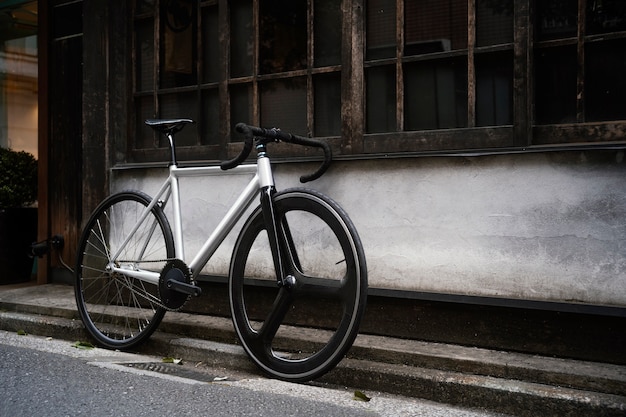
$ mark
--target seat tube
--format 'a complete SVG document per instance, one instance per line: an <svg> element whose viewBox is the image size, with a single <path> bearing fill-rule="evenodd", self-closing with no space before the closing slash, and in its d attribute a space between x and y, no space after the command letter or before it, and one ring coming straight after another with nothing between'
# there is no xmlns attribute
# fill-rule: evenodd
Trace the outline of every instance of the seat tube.
<svg viewBox="0 0 626 417"><path fill-rule="evenodd" d="M175 254L178 259L184 260L184 248L182 234L182 217L180 201L179 180L176 171L178 166L174 165L170 165L170 174L171 198L173 214L174 228L174 234Z"/></svg>

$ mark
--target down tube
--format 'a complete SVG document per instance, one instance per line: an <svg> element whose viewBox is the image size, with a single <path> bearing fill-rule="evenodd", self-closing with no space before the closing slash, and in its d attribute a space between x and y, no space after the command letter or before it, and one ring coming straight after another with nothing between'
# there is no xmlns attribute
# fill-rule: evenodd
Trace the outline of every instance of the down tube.
<svg viewBox="0 0 626 417"><path fill-rule="evenodd" d="M194 258L189 265L192 272L193 278L197 277L201 269L208 261L244 213L255 197L258 193L259 187L259 177L257 173L251 180L247 186L229 210Z"/></svg>

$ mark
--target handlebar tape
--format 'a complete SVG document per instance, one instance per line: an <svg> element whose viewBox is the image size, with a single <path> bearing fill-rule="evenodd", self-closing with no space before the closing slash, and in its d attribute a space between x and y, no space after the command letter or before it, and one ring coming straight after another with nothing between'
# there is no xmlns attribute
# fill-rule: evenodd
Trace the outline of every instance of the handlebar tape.
<svg viewBox="0 0 626 417"><path fill-rule="evenodd" d="M266 129L240 123L235 126L236 130L244 135L244 146L240 154L231 160L225 161L220 164L221 170L226 170L231 169L237 166L247 159L252 149L254 137L263 137L280 141L306 146L321 148L324 153L324 160L321 165L313 174L300 176L300 181L303 183L315 180L322 176L329 167L332 160L332 151L330 147L326 142L318 140L295 135L283 132L276 128Z"/></svg>

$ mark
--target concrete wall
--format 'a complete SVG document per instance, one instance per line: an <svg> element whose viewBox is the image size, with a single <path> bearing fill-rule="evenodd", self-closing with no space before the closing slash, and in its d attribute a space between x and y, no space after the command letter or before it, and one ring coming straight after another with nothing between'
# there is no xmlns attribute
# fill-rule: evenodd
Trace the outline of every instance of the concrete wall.
<svg viewBox="0 0 626 417"><path fill-rule="evenodd" d="M358 229L365 247L371 287L471 295L626 306L626 164L623 151L593 151L471 157L446 157L335 161L327 175L309 185L331 196L346 209ZM185 179L181 189L191 197L183 201L188 255L199 247L248 178L239 174L200 179ZM152 194L167 170L120 170L114 172L113 190L140 188ZM276 182L280 189L298 185L298 175L314 170L314 164L278 164L276 168ZM235 236L230 236L207 268L207 272L226 275Z"/></svg>

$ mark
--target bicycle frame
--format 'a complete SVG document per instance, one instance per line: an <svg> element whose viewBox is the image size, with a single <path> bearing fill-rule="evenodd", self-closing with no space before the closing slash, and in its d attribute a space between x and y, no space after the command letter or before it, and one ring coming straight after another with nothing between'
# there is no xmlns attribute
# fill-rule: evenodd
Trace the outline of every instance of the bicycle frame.
<svg viewBox="0 0 626 417"><path fill-rule="evenodd" d="M185 177L191 177L219 175L224 173L219 166L181 168L172 163L169 168L169 175L150 203L143 212L136 224L118 250L111 258L108 268L111 272L118 273L157 285L159 284L160 273L139 269L136 265L120 264L116 261L123 249L128 243L155 205L165 206L170 199L173 213L174 242L176 258L185 261L182 225L182 216L179 186L179 179ZM270 160L266 155L259 155L256 164L241 165L230 170L234 174L256 173L224 216L220 222L193 259L188 265L194 279L209 260L252 202L262 189L273 189L274 183Z"/></svg>

